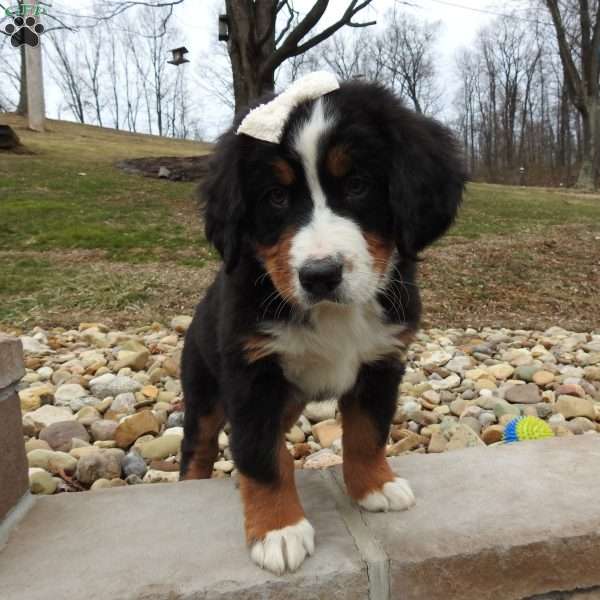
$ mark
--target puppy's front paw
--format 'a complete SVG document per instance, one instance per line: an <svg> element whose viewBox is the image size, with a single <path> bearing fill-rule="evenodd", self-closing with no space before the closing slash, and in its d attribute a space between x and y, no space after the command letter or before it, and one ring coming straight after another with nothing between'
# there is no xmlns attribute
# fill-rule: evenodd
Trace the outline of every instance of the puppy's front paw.
<svg viewBox="0 0 600 600"><path fill-rule="evenodd" d="M362 499L358 501L359 505L366 510L374 512L386 512L390 510L397 511L406 510L415 504L415 498L409 483L406 479L396 478L394 480L384 484L381 490L372 492L368 494Z"/></svg>
<svg viewBox="0 0 600 600"><path fill-rule="evenodd" d="M256 542L252 545L250 552L252 560L261 567L281 576L285 571L295 571L303 562L307 555L312 555L314 551L314 529L308 520L304 518L294 525L275 530L269 531L263 539Z"/></svg>

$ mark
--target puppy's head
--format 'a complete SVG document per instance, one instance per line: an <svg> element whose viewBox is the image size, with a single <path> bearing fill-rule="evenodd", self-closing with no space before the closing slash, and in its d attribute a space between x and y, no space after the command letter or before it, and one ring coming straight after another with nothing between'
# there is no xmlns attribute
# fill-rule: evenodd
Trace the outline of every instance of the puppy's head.
<svg viewBox="0 0 600 600"><path fill-rule="evenodd" d="M444 233L454 220L467 177L453 135L438 123L406 109L392 93L375 84L352 82L318 99L305 102L291 111L278 145L235 133L235 128L226 133L218 143L210 176L204 186L206 234L224 258L228 273L236 267L242 255L252 254L264 267L282 298L305 309L325 301L345 304L369 302L387 285L396 256L413 261L418 253Z"/></svg>

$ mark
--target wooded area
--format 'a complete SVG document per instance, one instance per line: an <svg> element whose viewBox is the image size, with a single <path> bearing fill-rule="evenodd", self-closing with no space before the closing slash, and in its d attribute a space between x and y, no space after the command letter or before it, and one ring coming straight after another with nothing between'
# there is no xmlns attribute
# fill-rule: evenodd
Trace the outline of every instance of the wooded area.
<svg viewBox="0 0 600 600"><path fill-rule="evenodd" d="M54 13L43 39L47 75L60 90L63 98L58 117L111 127L183 138L203 138L203 107L218 104L225 123L233 112L267 91L281 88L304 72L321 68L331 69L342 79L361 77L377 80L395 89L414 110L440 118L452 126L462 140L473 177L486 182L594 187L598 179L598 137L600 50L600 9L598 0L529 0L528 9L499 14L488 26L478 32L475 43L457 53L453 73L441 72L439 52L440 22L414 17L399 1L384 11L374 9L373 0L353 0L334 5L339 14L327 27L319 24L330 2L318 0L302 14L291 0L226 1L227 43L217 41L216 31L210 57L199 57L195 65L173 68L165 62L169 51L185 38L172 18L173 8L185 0L154 4L134 1L111 3L111 13L99 6L75 27L72 14ZM3 35L0 39L0 110L23 109L22 69L18 55Z"/></svg>

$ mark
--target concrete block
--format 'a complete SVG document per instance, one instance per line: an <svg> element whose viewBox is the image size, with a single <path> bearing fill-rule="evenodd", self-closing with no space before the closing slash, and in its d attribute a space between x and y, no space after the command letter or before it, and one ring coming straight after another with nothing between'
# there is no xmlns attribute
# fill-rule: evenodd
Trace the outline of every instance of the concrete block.
<svg viewBox="0 0 600 600"><path fill-rule="evenodd" d="M596 477L600 456L600 436L586 435L489 448L485 447L434 455L406 455L390 461L396 473L411 480L418 504L408 512L377 514L361 511L344 494L340 470L297 472L300 496L316 531L317 551L297 572L280 578L258 569L249 559L244 543L239 495L231 479L136 486L95 492L38 498L29 514L15 527L0 557L1 600L36 600L71 597L90 600L235 599L486 600L600 600L600 478Z"/></svg>
<svg viewBox="0 0 600 600"><path fill-rule="evenodd" d="M385 514L363 513L363 518L390 558L391 597L406 600L501 600L522 599L539 594L591 588L600 584L600 479L597 474L600 457L600 436L580 436L514 444L491 448L479 448L434 455L411 455L392 460L391 464L398 474L411 480L418 504L408 512Z"/></svg>
<svg viewBox="0 0 600 600"><path fill-rule="evenodd" d="M365 600L368 596L368 581L365 567L319 473L298 473L299 490L307 513L317 532L318 554L308 559L297 573L278 577L261 570L250 561L245 547L239 494L231 481L217 480L145 485L80 494L66 494L38 499L27 517L14 531L6 548L0 556L1 600L46 600L50 598L85 598L89 600L189 600L203 598L214 600L331 599Z"/></svg>
<svg viewBox="0 0 600 600"><path fill-rule="evenodd" d="M28 490L28 468L23 437L20 404L16 392L3 389L0 393L0 523Z"/></svg>
<svg viewBox="0 0 600 600"><path fill-rule="evenodd" d="M21 341L17 338L8 336L0 332L0 390L1 390L18 381L24 376L25 371Z"/></svg>

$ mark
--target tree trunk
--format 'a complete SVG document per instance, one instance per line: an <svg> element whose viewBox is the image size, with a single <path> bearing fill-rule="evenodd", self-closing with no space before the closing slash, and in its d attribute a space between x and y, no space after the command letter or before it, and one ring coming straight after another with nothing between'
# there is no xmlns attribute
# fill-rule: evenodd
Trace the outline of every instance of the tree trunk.
<svg viewBox="0 0 600 600"><path fill-rule="evenodd" d="M21 62L20 69L20 83L19 102L17 108L17 113L20 115L27 115L27 109L28 100L27 89L27 73L25 49L27 45L21 45L20 49L20 58Z"/></svg>
<svg viewBox="0 0 600 600"><path fill-rule="evenodd" d="M582 130L583 135L582 152L582 161L577 183L578 188L591 190L595 188L596 177L595 168L597 160L596 151L596 144L598 117L600 106L597 98L586 98L586 109L581 112Z"/></svg>
<svg viewBox="0 0 600 600"><path fill-rule="evenodd" d="M268 58L275 52L275 29L274 24L276 3L267 1L257 2L242 2L238 0L226 0L227 14L229 18L229 38L228 49L231 62L234 86L235 109L236 113L245 107L255 99L266 93L274 91L274 69L265 70L264 66Z"/></svg>

